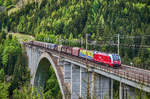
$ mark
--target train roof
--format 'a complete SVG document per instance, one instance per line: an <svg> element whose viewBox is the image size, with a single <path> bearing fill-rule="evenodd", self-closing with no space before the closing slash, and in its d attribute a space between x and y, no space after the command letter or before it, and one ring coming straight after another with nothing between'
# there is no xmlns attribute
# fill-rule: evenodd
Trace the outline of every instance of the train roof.
<svg viewBox="0 0 150 99"><path fill-rule="evenodd" d="M99 52L95 54L99 54L107 56L109 54L105 53L104 53Z"/></svg>
<svg viewBox="0 0 150 99"><path fill-rule="evenodd" d="M73 47L71 48L80 49L79 47L78 47Z"/></svg>
<svg viewBox="0 0 150 99"><path fill-rule="evenodd" d="M96 54L100 54L106 56L112 55L109 53L101 52L99 51L95 51Z"/></svg>
<svg viewBox="0 0 150 99"><path fill-rule="evenodd" d="M113 53L107 53L99 51L95 51L95 53L96 53L104 55L118 55L121 56L119 54Z"/></svg>

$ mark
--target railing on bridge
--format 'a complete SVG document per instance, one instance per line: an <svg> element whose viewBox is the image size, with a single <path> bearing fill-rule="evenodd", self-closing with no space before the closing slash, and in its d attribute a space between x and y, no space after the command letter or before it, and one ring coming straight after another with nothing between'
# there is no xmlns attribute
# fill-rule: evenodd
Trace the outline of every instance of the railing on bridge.
<svg viewBox="0 0 150 99"><path fill-rule="evenodd" d="M125 65L121 64L123 65L119 68L117 69L112 68L99 64L92 62L94 61L89 61L88 59L88 63L91 67L96 68L102 70L106 72L108 72L115 75L119 76L126 79L130 80L146 85L150 86L150 71L145 70L134 67L132 67ZM86 65L86 60L83 58L78 57L68 54L64 53L60 53L59 55L58 51L50 49L48 49L44 47L36 45L32 45L32 44L25 43L25 44L39 47L47 51L48 52L58 54L58 57L60 54L60 57L64 57L76 62L82 63L82 64Z"/></svg>
<svg viewBox="0 0 150 99"><path fill-rule="evenodd" d="M134 69L138 70L137 69L133 67L132 68L128 66L126 68L126 65L122 65L122 67L117 69L112 68L99 64L95 63L91 61L88 61L89 65L95 68L103 70L103 71L111 73L119 76L123 78L137 82L142 84L149 85L150 85L150 71L146 71L147 72L149 73L147 74L146 74L142 71L144 71L146 70L140 69L139 70L138 68L139 72L134 70ZM63 58L64 57L66 56L66 59L68 56L70 60L71 58L74 62L75 61L82 63L86 65L86 60L82 58L75 57L71 55L72 56L68 55L67 55L63 53L61 54Z"/></svg>

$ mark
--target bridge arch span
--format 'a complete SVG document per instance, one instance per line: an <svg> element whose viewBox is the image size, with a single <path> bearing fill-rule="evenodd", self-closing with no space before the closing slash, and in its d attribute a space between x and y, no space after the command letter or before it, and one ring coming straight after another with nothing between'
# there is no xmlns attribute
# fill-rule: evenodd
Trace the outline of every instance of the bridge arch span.
<svg viewBox="0 0 150 99"><path fill-rule="evenodd" d="M64 99L64 93L62 84L60 80L60 78L58 74L57 67L56 69L56 64L53 60L53 59L50 54L50 53L45 52L43 53L42 53L37 64L36 71L36 72L33 78L34 85L38 88L42 88L40 87L44 88L45 83L48 79L48 75L49 67L52 66L52 68L53 68L57 78L59 85L63 98Z"/></svg>

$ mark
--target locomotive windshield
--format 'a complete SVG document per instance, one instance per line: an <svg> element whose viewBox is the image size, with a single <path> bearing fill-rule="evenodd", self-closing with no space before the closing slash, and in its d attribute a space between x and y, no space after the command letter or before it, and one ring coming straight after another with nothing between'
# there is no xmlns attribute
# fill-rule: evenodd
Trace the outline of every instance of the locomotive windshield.
<svg viewBox="0 0 150 99"><path fill-rule="evenodd" d="M116 54L113 54L112 57L113 57L113 61L119 61L120 60L120 56Z"/></svg>

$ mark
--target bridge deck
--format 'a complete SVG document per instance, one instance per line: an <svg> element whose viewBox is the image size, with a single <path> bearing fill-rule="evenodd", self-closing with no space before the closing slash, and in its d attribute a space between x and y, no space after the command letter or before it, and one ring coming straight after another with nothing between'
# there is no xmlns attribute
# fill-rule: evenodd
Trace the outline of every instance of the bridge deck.
<svg viewBox="0 0 150 99"><path fill-rule="evenodd" d="M139 68L129 66L121 64L123 65L121 67L116 69L105 66L101 64L98 64L92 61L90 61L88 60L87 62L89 66L90 67L95 68L108 73L111 74L115 75L121 78L129 80L140 84L145 86L150 87L150 71L141 69ZM57 51L49 49L44 48L40 46L34 45L32 45L38 47L50 53L52 53L59 57L59 56L65 59L71 60L75 62L82 63L85 67L86 65L86 59L80 58L82 57L77 57L69 54L61 53Z"/></svg>
<svg viewBox="0 0 150 99"><path fill-rule="evenodd" d="M102 70L106 72L112 73L121 77L124 78L135 81L136 82L138 82L142 84L149 85L150 85L150 71L145 70L134 67L130 68L132 67L126 67L126 65L122 65L121 67L116 69L109 67L99 64L95 63L91 61L88 61L88 65L92 67L95 67ZM61 53L61 57L63 57L71 59L74 61L76 61L81 63L85 65L86 65L86 60L82 58L73 56L71 55L67 55L63 53Z"/></svg>

